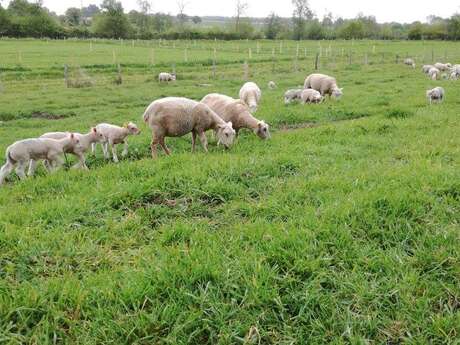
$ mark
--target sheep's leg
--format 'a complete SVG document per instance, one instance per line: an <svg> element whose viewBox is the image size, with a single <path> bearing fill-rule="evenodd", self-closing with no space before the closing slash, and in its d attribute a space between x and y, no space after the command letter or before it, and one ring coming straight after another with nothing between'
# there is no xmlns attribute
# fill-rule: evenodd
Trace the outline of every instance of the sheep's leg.
<svg viewBox="0 0 460 345"><path fill-rule="evenodd" d="M52 164L52 168L51 172L55 172L61 168L64 164L64 160L61 156L57 155L57 156L52 159L51 158Z"/></svg>
<svg viewBox="0 0 460 345"><path fill-rule="evenodd" d="M119 162L119 158L118 160L116 145L111 141L109 141L109 144L111 148L113 159L114 162L117 163Z"/></svg>
<svg viewBox="0 0 460 345"><path fill-rule="evenodd" d="M157 147L159 143L158 138L154 137L151 142L151 151L152 159L156 159L157 157Z"/></svg>
<svg viewBox="0 0 460 345"><path fill-rule="evenodd" d="M12 172L14 168L14 164L8 161L2 166L2 167L0 170L0 185L2 185L6 177L7 176Z"/></svg>
<svg viewBox="0 0 460 345"><path fill-rule="evenodd" d="M28 174L28 176L33 176L35 173L36 168L37 164L37 161L35 160L30 160Z"/></svg>
<svg viewBox="0 0 460 345"><path fill-rule="evenodd" d="M164 136L163 138L162 136L159 140L159 142L161 146L167 155L170 155L171 152L167 146L166 145Z"/></svg>
<svg viewBox="0 0 460 345"><path fill-rule="evenodd" d="M122 152L122 157L123 157L127 156L128 152L128 144L127 140L124 140L124 148Z"/></svg>
<svg viewBox="0 0 460 345"><path fill-rule="evenodd" d="M79 160L80 161L71 168L81 168L87 170L88 170L85 159L85 155L82 153L76 153L77 156Z"/></svg>
<svg viewBox="0 0 460 345"><path fill-rule="evenodd" d="M205 152L208 152L207 144L208 146L208 144L206 135L204 131L203 131L199 133L199 137L202 145Z"/></svg>
<svg viewBox="0 0 460 345"><path fill-rule="evenodd" d="M19 161L15 171L16 173L19 177L22 180L26 178L25 170L27 165L27 161Z"/></svg>
<svg viewBox="0 0 460 345"><path fill-rule="evenodd" d="M192 153L196 152L195 151L196 141L197 133L194 131L192 131Z"/></svg>
<svg viewBox="0 0 460 345"><path fill-rule="evenodd" d="M102 142L102 146L104 157L105 159L109 159L110 157L108 151L108 147L109 143L108 142L104 142L103 144Z"/></svg>
<svg viewBox="0 0 460 345"><path fill-rule="evenodd" d="M95 155L96 153L96 147L97 143L92 143L91 145L92 151L92 155Z"/></svg>

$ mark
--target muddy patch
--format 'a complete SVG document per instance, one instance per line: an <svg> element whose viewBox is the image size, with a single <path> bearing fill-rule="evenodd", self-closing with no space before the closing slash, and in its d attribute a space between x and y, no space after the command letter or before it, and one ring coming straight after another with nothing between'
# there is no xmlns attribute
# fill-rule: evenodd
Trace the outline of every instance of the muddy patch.
<svg viewBox="0 0 460 345"><path fill-rule="evenodd" d="M44 111L35 111L31 113L30 118L38 118L52 120L57 120L72 117L76 116L76 114L72 112L65 114L57 114L51 113Z"/></svg>

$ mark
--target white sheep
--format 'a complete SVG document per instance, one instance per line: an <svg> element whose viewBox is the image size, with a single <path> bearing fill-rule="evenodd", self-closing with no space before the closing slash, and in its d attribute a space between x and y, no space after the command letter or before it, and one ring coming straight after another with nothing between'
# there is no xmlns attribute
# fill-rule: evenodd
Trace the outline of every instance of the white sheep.
<svg viewBox="0 0 460 345"><path fill-rule="evenodd" d="M336 79L327 75L321 74L310 74L306 79L304 85L304 89L313 89L320 92L322 96L328 95L333 97L339 100L342 95L343 88L339 88L337 85Z"/></svg>
<svg viewBox="0 0 460 345"><path fill-rule="evenodd" d="M59 140L44 138L34 138L21 140L14 143L6 149L6 163L0 168L0 185L2 185L5 179L13 170L16 166L16 172L20 179L26 178L25 170L29 163L29 170L28 175L31 176L34 174L37 160L44 160L48 161L47 168L49 172L53 172L62 166L64 162L62 156L65 151L72 149L81 149L79 139L72 133L64 138Z"/></svg>
<svg viewBox="0 0 460 345"><path fill-rule="evenodd" d="M239 97L243 102L249 106L251 112L254 113L257 111L258 105L260 102L262 94L260 88L253 82L246 82L242 87L239 92Z"/></svg>
<svg viewBox="0 0 460 345"><path fill-rule="evenodd" d="M240 129L245 128L251 129L254 133L262 139L270 138L269 127L263 120L261 121L257 119L250 114L248 106L243 102L225 95L214 93L206 96L200 101L207 105L220 117L227 122L231 122L237 137Z"/></svg>
<svg viewBox="0 0 460 345"><path fill-rule="evenodd" d="M407 58L404 60L404 64L407 65L412 66L410 67L416 68L416 65L413 59L411 58Z"/></svg>
<svg viewBox="0 0 460 345"><path fill-rule="evenodd" d="M192 152L195 152L195 147L196 137L198 136L205 151L207 152L207 140L205 131L212 129L216 131L220 143L229 148L233 142L235 135L235 131L232 127L232 123L223 120L205 104L190 99L179 97L167 97L153 102L149 105L143 115L144 122L148 124L152 131L151 152L154 159L157 157L157 149L158 143L168 156L171 152L165 143L165 137L179 137L192 132Z"/></svg>
<svg viewBox="0 0 460 345"><path fill-rule="evenodd" d="M441 87L435 87L434 89L428 90L426 92L426 96L430 104L432 104L433 101L436 101L438 103L442 102L444 100L445 96L445 92L443 88Z"/></svg>
<svg viewBox="0 0 460 345"><path fill-rule="evenodd" d="M435 68L434 67L433 65L423 65L422 68L423 73L428 74L431 68Z"/></svg>
<svg viewBox="0 0 460 345"><path fill-rule="evenodd" d="M450 78L452 80L458 80L460 76L460 73L458 73L455 71L451 72L449 79Z"/></svg>
<svg viewBox="0 0 460 345"><path fill-rule="evenodd" d="M453 66L449 63L446 63L446 64L438 62L434 64L434 68L435 67L439 70L445 72L443 71L447 71Z"/></svg>
<svg viewBox="0 0 460 345"><path fill-rule="evenodd" d="M301 99L303 104L310 103L319 103L323 101L324 100L323 96L321 96L320 92L317 91L313 89L303 89L301 95Z"/></svg>
<svg viewBox="0 0 460 345"><path fill-rule="evenodd" d="M299 101L301 98L301 94L303 90L304 89L289 89L291 90L287 90L284 95L284 100L285 104L288 104L294 101Z"/></svg>
<svg viewBox="0 0 460 345"><path fill-rule="evenodd" d="M110 158L108 150L108 146L110 146L112 152L113 160L116 164L119 160L118 159L116 145L123 143L124 145L124 149L121 156L126 156L128 153L128 143L126 139L128 135L139 135L140 131L134 123L130 122L124 124L123 127L105 123L98 124L96 127L97 131L102 134L104 138L102 142L102 147L104 155L104 158L108 159ZM92 153L95 154L96 150L96 143L92 143Z"/></svg>
<svg viewBox="0 0 460 345"><path fill-rule="evenodd" d="M268 84L268 88L271 90L273 90L277 88L277 86L275 82L273 81L269 81Z"/></svg>
<svg viewBox="0 0 460 345"><path fill-rule="evenodd" d="M165 72L161 72L163 73L159 73L158 79L159 83L163 82L176 81L176 75L174 74L167 73Z"/></svg>
<svg viewBox="0 0 460 345"><path fill-rule="evenodd" d="M75 137L79 139L80 143L80 147L70 147L63 153L69 153L74 155L78 157L79 161L73 168L79 168L88 169L85 159L85 153L90 149L91 145L100 142L104 142L105 138L101 132L98 132L97 128L93 127L87 134L74 133ZM67 132L50 132L42 135L40 138L46 138L59 140L65 138L70 134Z"/></svg>
<svg viewBox="0 0 460 345"><path fill-rule="evenodd" d="M439 69L435 67L431 67L428 73L428 74L430 78L430 79L435 80L436 80L440 77L440 73L441 73Z"/></svg>

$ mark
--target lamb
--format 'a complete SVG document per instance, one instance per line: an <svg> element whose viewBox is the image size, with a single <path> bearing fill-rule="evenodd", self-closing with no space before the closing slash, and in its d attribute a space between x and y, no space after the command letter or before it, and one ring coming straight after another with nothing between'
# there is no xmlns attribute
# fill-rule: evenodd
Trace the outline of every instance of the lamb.
<svg viewBox="0 0 460 345"><path fill-rule="evenodd" d="M231 122L237 137L240 129L245 128L251 129L258 136L262 139L270 138L269 127L264 121L260 121L251 115L246 104L241 101L222 94L213 93L204 97L201 102L205 104L226 122Z"/></svg>
<svg viewBox="0 0 460 345"><path fill-rule="evenodd" d="M445 71L449 70L452 66L450 63L445 64L443 63L438 62L434 64L434 68L435 67L439 70L444 72Z"/></svg>
<svg viewBox="0 0 460 345"><path fill-rule="evenodd" d="M271 90L273 90L277 88L277 86L275 82L273 81L269 81L268 84L268 88Z"/></svg>
<svg viewBox="0 0 460 345"><path fill-rule="evenodd" d="M63 152L73 154L78 157L80 163L78 163L72 167L77 168L82 168L87 170L88 168L85 161L85 153L88 151L92 144L105 141L103 134L93 127L88 134L73 133L80 141L80 145L81 149L77 149L76 147L70 147ZM70 133L66 132L50 132L42 135L40 138L46 138L59 140L65 138Z"/></svg>
<svg viewBox="0 0 460 345"><path fill-rule="evenodd" d="M293 101L300 100L301 98L301 94L303 90L304 89L290 89L285 92L284 97L285 104L288 104L292 102Z"/></svg>
<svg viewBox="0 0 460 345"><path fill-rule="evenodd" d="M104 123L99 124L96 126L96 130L103 135L102 147L104 155L104 158L109 159L108 145L110 147L112 152L113 160L116 164L119 160L117 154L116 144L124 143L124 149L122 153L123 158L128 154L128 143L126 139L128 135L139 135L141 131L138 128L134 123L130 122L129 123L125 123L123 127L120 127L115 125ZM92 153L95 154L96 150L96 143L92 143Z"/></svg>
<svg viewBox="0 0 460 345"><path fill-rule="evenodd" d="M431 68L435 68L434 67L433 65L423 65L422 69L423 73L428 74Z"/></svg>
<svg viewBox="0 0 460 345"><path fill-rule="evenodd" d="M151 151L153 160L157 157L157 147L159 143L167 155L170 155L170 151L165 142L165 137L179 137L192 132L192 152L195 152L195 146L196 138L198 135L205 152L207 152L207 140L205 131L211 129L215 130L220 143L229 148L233 142L235 135L235 131L232 127L232 122L226 122L222 119L204 103L181 97L167 97L152 102L147 108L143 115L144 122L148 124L152 131Z"/></svg>
<svg viewBox="0 0 460 345"><path fill-rule="evenodd" d="M343 93L342 92L343 89L338 87L337 83L335 78L322 74L310 74L306 79L304 85L304 89L313 89L320 92L322 97L328 94L331 98L331 96L339 100Z"/></svg>
<svg viewBox="0 0 460 345"><path fill-rule="evenodd" d="M409 58L407 58L404 60L404 64L406 65L413 66L411 67L416 68L416 65L413 59Z"/></svg>
<svg viewBox="0 0 460 345"><path fill-rule="evenodd" d="M251 112L254 113L258 110L257 109L258 105L261 99L262 94L260 88L253 82L246 82L242 87L239 92L239 97L243 102L249 106Z"/></svg>
<svg viewBox="0 0 460 345"><path fill-rule="evenodd" d="M440 70L438 69L439 68L433 67L429 70L428 74L429 76L432 80L437 80L439 78L440 74Z"/></svg>
<svg viewBox="0 0 460 345"><path fill-rule="evenodd" d="M48 162L47 168L49 172L53 172L62 166L64 162L62 156L64 152L72 149L77 150L81 150L80 142L79 138L70 132L65 138L58 140L46 138L34 138L21 140L14 143L6 149L6 163L0 168L0 185L2 185L5 179L13 170L16 166L16 172L20 179L26 178L25 169L30 161L28 176L31 176L35 173L36 161L42 159Z"/></svg>
<svg viewBox="0 0 460 345"><path fill-rule="evenodd" d="M436 101L438 103L442 102L444 100L445 92L443 88L441 87L435 87L434 89L426 91L426 97L428 98L430 105L431 105L433 101Z"/></svg>
<svg viewBox="0 0 460 345"><path fill-rule="evenodd" d="M161 72L158 77L159 83L163 82L176 81L176 75L174 74L167 73L165 72Z"/></svg>
<svg viewBox="0 0 460 345"><path fill-rule="evenodd" d="M312 89L304 89L301 94L301 99L303 104L310 103L318 103L322 102L324 98L321 96L320 92L317 91Z"/></svg>
<svg viewBox="0 0 460 345"><path fill-rule="evenodd" d="M451 80L458 80L460 76L460 73L455 72L457 71L452 71L454 72L451 72L450 77Z"/></svg>

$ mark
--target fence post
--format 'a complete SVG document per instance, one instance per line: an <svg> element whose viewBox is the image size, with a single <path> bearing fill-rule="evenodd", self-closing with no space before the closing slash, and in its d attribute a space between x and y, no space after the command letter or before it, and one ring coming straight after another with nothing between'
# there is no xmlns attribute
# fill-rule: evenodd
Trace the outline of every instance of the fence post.
<svg viewBox="0 0 460 345"><path fill-rule="evenodd" d="M349 65L353 64L352 63L352 52L349 52Z"/></svg>
<svg viewBox="0 0 460 345"><path fill-rule="evenodd" d="M213 78L215 81L216 77L216 59L214 58L212 62L212 72Z"/></svg>
<svg viewBox="0 0 460 345"><path fill-rule="evenodd" d="M246 60L243 65L244 75L244 80L246 80L246 82L249 78L249 66L247 60Z"/></svg>
<svg viewBox="0 0 460 345"><path fill-rule="evenodd" d="M122 83L122 76L121 67L119 63L118 62L117 69L117 79L116 77L115 82L117 85L121 85Z"/></svg>
<svg viewBox="0 0 460 345"><path fill-rule="evenodd" d="M368 53L365 53L364 62L365 65L368 65Z"/></svg>
<svg viewBox="0 0 460 345"><path fill-rule="evenodd" d="M116 55L115 50L112 51L113 55L112 53L113 60L113 64L117 63L116 62Z"/></svg>
<svg viewBox="0 0 460 345"><path fill-rule="evenodd" d="M315 70L318 70L319 60L319 53L316 54L315 63Z"/></svg>
<svg viewBox="0 0 460 345"><path fill-rule="evenodd" d="M172 63L172 74L176 75L176 63L174 63L176 62Z"/></svg>
<svg viewBox="0 0 460 345"><path fill-rule="evenodd" d="M70 87L70 82L68 72L68 66L66 63L64 66L64 76L65 84L67 88Z"/></svg>
<svg viewBox="0 0 460 345"><path fill-rule="evenodd" d="M396 64L399 64L399 56L400 55L396 54Z"/></svg>
<svg viewBox="0 0 460 345"><path fill-rule="evenodd" d="M435 63L435 58L434 51L434 47L432 50L432 63Z"/></svg>
<svg viewBox="0 0 460 345"><path fill-rule="evenodd" d="M184 60L187 64L188 60L187 48L184 48Z"/></svg>

